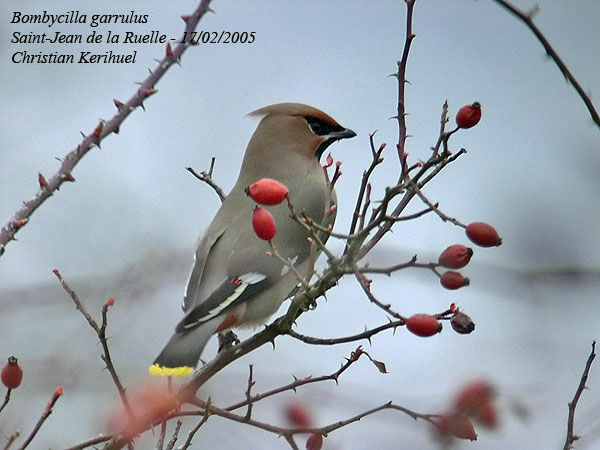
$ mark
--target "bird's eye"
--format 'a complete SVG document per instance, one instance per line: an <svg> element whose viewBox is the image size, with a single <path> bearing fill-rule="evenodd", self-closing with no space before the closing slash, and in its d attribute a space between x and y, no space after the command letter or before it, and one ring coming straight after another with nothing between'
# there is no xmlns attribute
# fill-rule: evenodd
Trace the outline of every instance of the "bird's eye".
<svg viewBox="0 0 600 450"><path fill-rule="evenodd" d="M314 117L308 116L305 119L313 133L317 135L323 135L327 133L326 127L324 126L325 124L320 120Z"/></svg>

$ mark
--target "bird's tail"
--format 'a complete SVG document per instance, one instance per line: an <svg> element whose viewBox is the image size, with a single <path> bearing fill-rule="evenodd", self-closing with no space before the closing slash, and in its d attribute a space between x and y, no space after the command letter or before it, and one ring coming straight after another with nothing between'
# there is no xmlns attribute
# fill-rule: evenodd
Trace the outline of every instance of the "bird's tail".
<svg viewBox="0 0 600 450"><path fill-rule="evenodd" d="M188 331L180 332L175 333L155 360L153 364L149 369L150 374L160 376L186 376L191 374L198 363L201 354L209 339L215 333L218 324L214 324L210 321Z"/></svg>

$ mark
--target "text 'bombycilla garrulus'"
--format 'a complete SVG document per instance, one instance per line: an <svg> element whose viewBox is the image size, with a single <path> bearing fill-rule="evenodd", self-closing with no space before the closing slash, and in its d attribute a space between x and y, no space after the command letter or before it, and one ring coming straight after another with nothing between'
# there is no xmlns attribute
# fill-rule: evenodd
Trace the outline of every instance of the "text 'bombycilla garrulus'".
<svg viewBox="0 0 600 450"><path fill-rule="evenodd" d="M322 223L336 196L327 184L324 172L319 160L326 148L335 141L356 136L354 132L341 126L330 116L311 106L295 103L282 103L265 107L253 112L252 116L263 116L247 147L236 184L224 201L199 243L183 303L185 315L176 327L175 332L150 369L150 374L184 376L192 373L208 340L213 334L244 324L260 324L264 319L273 314L298 285L297 275L277 258L268 255L269 244L255 235L252 225L252 215L255 204L245 192L246 188L262 178L273 178L288 187L290 199L297 211L303 212L317 223ZM310 244L307 231L291 218L287 203L266 207L274 217L277 231L272 243L280 255L292 262L300 274L305 275L309 267ZM334 213L326 217L329 224L333 225Z"/></svg>

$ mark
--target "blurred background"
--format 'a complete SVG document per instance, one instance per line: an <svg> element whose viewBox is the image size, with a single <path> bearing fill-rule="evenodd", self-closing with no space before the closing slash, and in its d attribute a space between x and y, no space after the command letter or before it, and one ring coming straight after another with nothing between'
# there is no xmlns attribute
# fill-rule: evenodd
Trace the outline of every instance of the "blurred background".
<svg viewBox="0 0 600 450"><path fill-rule="evenodd" d="M393 74L404 43L405 6L403 1L262 1L230 2L215 0L197 30L256 32L253 44L206 44L191 48L157 85L158 92L97 149L91 150L74 170L75 184L66 184L36 212L0 260L0 358L16 355L25 371L24 382L0 417L0 434L29 433L58 384L66 390L31 448L64 448L108 431L108 419L119 411L120 400L100 358L101 346L52 273L57 267L97 320L108 296L117 300L109 315L110 344L118 372L131 393L148 380L147 367L164 344L181 316L180 305L197 238L219 207L219 199L210 188L184 171L186 166L205 171L216 156L214 178L227 192L235 182L244 149L258 121L244 114L274 102L295 101L316 105L359 136L330 147L334 159L342 161L337 231L347 231L361 175L371 159L367 136L377 129L376 143L387 142L387 156L373 179L373 199L397 179L398 162L394 154L397 84ZM528 29L491 0L442 2L421 0L415 5L413 45L407 69L408 161L426 160L438 136L441 105L448 99L451 120L462 105L480 101L484 114L479 126L454 134L450 148L469 150L426 187L425 194L445 212L463 222L486 221L496 227L505 242L500 248L476 249L473 260L462 272L471 279L471 287L454 292L444 290L431 272L413 269L373 279L373 293L403 314L441 312L455 301L478 325L472 335L458 336L448 325L440 335L424 340L401 329L361 342L372 357L385 362L389 373L384 375L363 358L334 383L314 384L263 402L253 409L255 418L285 425L284 406L297 398L310 408L317 425L325 425L390 401L420 412L438 413L447 408L457 386L474 377L486 377L498 388L501 426L493 431L478 430L478 442L463 445L480 449L562 447L565 438L568 402L572 399L593 340L600 337L600 181L600 130L593 124L583 103ZM164 52L163 44L74 44L50 45L10 43L13 32L90 33L91 14L149 14L146 25L99 25L98 33L152 32L178 38L184 29L180 16L196 9L196 1L87 3L28 0L0 4L0 61L3 77L0 116L0 221L4 224L37 189L37 172L50 177L60 167L58 161L99 123L115 114L112 98L126 101ZM257 393L303 376L333 373L359 343L315 348L284 337L232 364L199 393L221 406L243 399L249 364L253 364ZM600 41L600 2L590 0L562 1L540 0L535 21L598 106ZM348 336L387 322L385 315L370 305L354 279L346 278L297 323L299 333L320 337ZM428 424L388 410L332 433L324 442L327 449L401 448L436 449ZM463 231L431 214L400 225L364 260L374 266L404 262L416 253L421 261L433 261L448 244L468 243ZM213 417L196 436L193 448L285 449L289 444L273 435ZM600 448L600 368L594 365L576 414L575 431L581 438L576 448ZM18 52L137 52L136 64L13 64L11 54ZM88 14L88 24L10 24L14 11L39 15L45 10L56 15L75 10ZM157 434L146 433L138 448L153 448ZM344 244L331 240L331 251L341 253ZM217 347L212 341L203 356L210 359ZM522 9L533 7L533 2L514 1ZM194 420L184 422L183 434L192 427Z"/></svg>

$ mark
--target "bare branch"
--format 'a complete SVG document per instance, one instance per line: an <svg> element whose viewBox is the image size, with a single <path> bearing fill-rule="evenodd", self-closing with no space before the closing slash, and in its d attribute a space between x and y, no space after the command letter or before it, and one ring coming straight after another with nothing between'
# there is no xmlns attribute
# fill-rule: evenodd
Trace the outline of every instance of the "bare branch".
<svg viewBox="0 0 600 450"><path fill-rule="evenodd" d="M23 444L17 450L23 450L29 445L41 428L43 424L52 412L52 409L60 396L63 394L63 387L57 387L54 392L52 398L46 406L40 418L36 424L34 428Z"/></svg>
<svg viewBox="0 0 600 450"><path fill-rule="evenodd" d="M9 402L12 389L11 388L7 388L7 392L6 392L4 400L1 406L0 407L0 412L4 409Z"/></svg>
<svg viewBox="0 0 600 450"><path fill-rule="evenodd" d="M573 399L568 405L569 415L568 413L567 434L563 450L568 450L572 448L572 444L580 437L574 435L574 417L577 404L585 388L591 366L596 356L595 350L596 342L593 340L591 351L587 361L577 389Z"/></svg>
<svg viewBox="0 0 600 450"><path fill-rule="evenodd" d="M506 0L493 0L506 9L526 24L527 27L531 30L542 45L548 56L552 58L567 81L570 82L583 101L587 108L593 121L600 127L600 116L596 110L589 96L584 90L546 38L533 21L533 15L522 11Z"/></svg>
<svg viewBox="0 0 600 450"><path fill-rule="evenodd" d="M127 398L125 390L119 378L111 358L106 336L107 318L107 312L110 305L108 302L103 305L102 310L102 322L100 327L97 323L87 311L75 292L63 278L58 269L54 269L53 272L56 276L65 290L72 299L76 306L76 309L80 311L99 338L103 351L101 358L105 363L108 370L118 391L125 409L130 419L134 416L132 409Z"/></svg>
<svg viewBox="0 0 600 450"><path fill-rule="evenodd" d="M333 345L357 341L364 339L368 340L370 342L371 337L383 331L391 328L395 330L399 326L405 325L403 320L398 320L396 321L391 321L388 323L365 331L354 335L337 338L317 338L300 334L292 330L288 332L290 336L305 343L313 345Z"/></svg>
<svg viewBox="0 0 600 450"><path fill-rule="evenodd" d="M6 437L7 442L3 450L8 450L13 443L20 435L20 431L18 430L16 430L12 435L7 438Z"/></svg>
<svg viewBox="0 0 600 450"><path fill-rule="evenodd" d="M310 376L302 378L294 378L294 381L286 385L258 394L251 396L247 396L246 400L237 403L225 408L228 411L232 411L241 407L255 403L265 398L290 390L296 391L297 388L308 384L317 383L330 380L337 382L340 375L344 372L355 362L356 362L362 353L358 351L352 353L350 357L346 361L338 370L328 375L324 375L316 377Z"/></svg>
<svg viewBox="0 0 600 450"><path fill-rule="evenodd" d="M434 211L441 219L442 221L446 222L450 222L455 225L463 228L467 227L457 219L450 217L442 212L438 207L438 203L434 204L423 194L421 190L417 188L416 192L418 197L428 206L428 210Z"/></svg>
<svg viewBox="0 0 600 450"><path fill-rule="evenodd" d="M181 420L177 420L174 432L171 439L168 443L166 450L171 450L173 449L178 438L178 435L181 428L182 424Z"/></svg>
<svg viewBox="0 0 600 450"><path fill-rule="evenodd" d="M212 178L215 161L215 157L212 157L210 167L208 171L202 171L199 175L192 167L186 167L187 172L188 171L198 179L204 182L210 186L220 198L221 202L225 201L226 195L223 190Z"/></svg>
<svg viewBox="0 0 600 450"><path fill-rule="evenodd" d="M359 284L370 301L377 306L383 310L387 313L399 320L404 322L405 318L398 313L392 310L390 304L385 304L378 300L371 291L369 286L370 282L363 274L361 274L355 263L353 266L353 272Z"/></svg>

